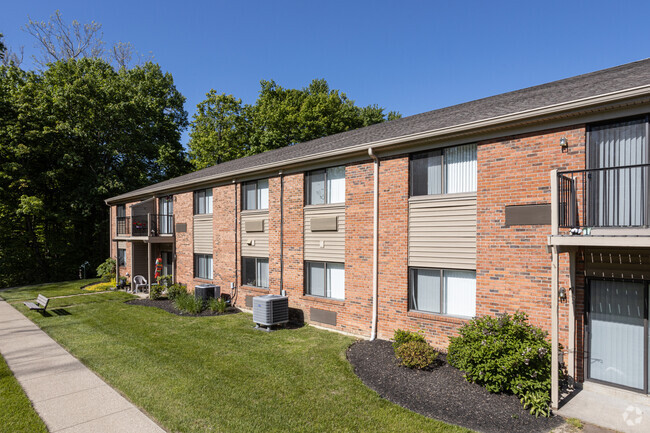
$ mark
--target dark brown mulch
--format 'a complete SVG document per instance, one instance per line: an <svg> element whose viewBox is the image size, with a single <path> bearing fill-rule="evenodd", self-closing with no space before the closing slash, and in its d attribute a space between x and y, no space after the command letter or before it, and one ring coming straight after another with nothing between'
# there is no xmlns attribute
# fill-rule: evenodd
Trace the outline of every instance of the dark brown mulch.
<svg viewBox="0 0 650 433"><path fill-rule="evenodd" d="M563 419L558 416L536 418L521 406L519 399L515 395L493 394L478 385L469 383L464 379L462 372L446 363L444 354L440 354L440 362L428 371L413 370L400 366L395 358L391 342L382 340L356 342L348 349L347 356L357 374L365 384L385 398L399 405L428 417L486 433L519 432L523 433L546 432L564 423Z"/></svg>
<svg viewBox="0 0 650 433"><path fill-rule="evenodd" d="M160 299L156 300L148 299L134 299L125 302L128 304L146 306L159 308L170 313L182 316L192 316L196 317L201 316L215 316L238 313L241 311L236 308L229 306L225 313L213 312L207 309L198 314L191 314L180 311L174 305L172 300L166 299Z"/></svg>

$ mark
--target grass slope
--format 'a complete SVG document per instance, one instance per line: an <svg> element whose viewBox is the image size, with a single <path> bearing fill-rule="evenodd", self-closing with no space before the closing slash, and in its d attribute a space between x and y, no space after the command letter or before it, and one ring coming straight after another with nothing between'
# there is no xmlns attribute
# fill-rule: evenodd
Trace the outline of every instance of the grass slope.
<svg viewBox="0 0 650 433"><path fill-rule="evenodd" d="M65 282L49 283L18 287L8 289L0 290L0 298L10 302L15 301L34 300L40 293L47 297L61 296L85 293L86 292L79 289L84 285L100 281L97 279L88 279L84 280L77 280Z"/></svg>
<svg viewBox="0 0 650 433"><path fill-rule="evenodd" d="M7 365L4 359L0 355L0 432L5 433L47 433L47 428L35 411L20 385Z"/></svg>
<svg viewBox="0 0 650 433"><path fill-rule="evenodd" d="M192 432L223 432L240 431L273 432L299 431L304 432L463 432L467 430L423 417L384 400L364 385L354 374L344 354L352 338L310 327L266 333L254 330L251 316L245 313L215 317L180 317L155 308L125 304L105 295L101 302L78 302L77 298L91 298L102 294L66 298L68 314L45 317L26 310L20 303L16 306L89 367L147 412L169 431Z"/></svg>

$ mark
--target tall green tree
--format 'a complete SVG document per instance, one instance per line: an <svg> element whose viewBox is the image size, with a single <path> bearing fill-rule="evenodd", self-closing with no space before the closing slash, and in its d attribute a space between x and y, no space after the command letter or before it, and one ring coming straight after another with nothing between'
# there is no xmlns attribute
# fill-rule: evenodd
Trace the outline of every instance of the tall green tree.
<svg viewBox="0 0 650 433"><path fill-rule="evenodd" d="M187 172L189 168L180 141L180 133L187 124L187 114L183 108L184 98L174 85L172 76L152 62L129 70L122 68L117 70L104 60L84 58L54 62L43 72L25 72L14 66L0 68L0 267L0 286L30 282L58 280L75 276L79 265L86 261L95 267L108 255L108 209L102 201L107 197Z"/></svg>
<svg viewBox="0 0 650 433"><path fill-rule="evenodd" d="M384 109L376 105L359 107L343 93L335 89L330 89L328 83L322 79L314 79L306 89L285 89L273 81L261 81L261 87L258 99L254 105L242 104L240 100L231 95L219 94L213 89L208 93L205 100L198 105L191 126L189 153L192 164L197 168L202 168L244 156L250 155L390 120L400 117L399 113L391 112L384 114Z"/></svg>

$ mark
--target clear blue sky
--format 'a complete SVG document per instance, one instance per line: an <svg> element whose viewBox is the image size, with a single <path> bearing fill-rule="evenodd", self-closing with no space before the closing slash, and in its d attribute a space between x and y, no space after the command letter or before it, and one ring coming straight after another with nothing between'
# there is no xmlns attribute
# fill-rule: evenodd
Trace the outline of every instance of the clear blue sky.
<svg viewBox="0 0 650 433"><path fill-rule="evenodd" d="M210 88L237 96L249 103L255 102L261 79L273 79L284 87L303 88L314 78L325 78L333 88L342 90L359 105L375 104L409 115L650 57L649 1L465 1L337 1L323 2L301 1L137 1L45 1L20 0L4 2L0 10L0 31L11 48L25 46L25 67L32 67L30 56L36 52L32 38L21 30L29 15L35 20L45 20L59 7L66 21L98 22L103 25L104 39L110 43L118 40L131 42L140 53L151 53L163 69L172 73L178 88L187 99L186 109L192 116L196 105Z"/></svg>

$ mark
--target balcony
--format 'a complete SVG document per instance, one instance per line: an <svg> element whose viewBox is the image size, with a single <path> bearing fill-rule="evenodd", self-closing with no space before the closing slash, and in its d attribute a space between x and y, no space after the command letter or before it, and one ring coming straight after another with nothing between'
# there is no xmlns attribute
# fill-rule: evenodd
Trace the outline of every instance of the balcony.
<svg viewBox="0 0 650 433"><path fill-rule="evenodd" d="M626 166L568 171L553 171L551 175L552 189L552 235L548 243L556 245L620 246L624 247L641 246L650 246L650 163Z"/></svg>
<svg viewBox="0 0 650 433"><path fill-rule="evenodd" d="M174 216L162 214L147 214L143 215L136 215L129 217L117 217L116 222L116 228L117 238L122 239L145 238L149 240L169 238L174 236Z"/></svg>

